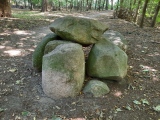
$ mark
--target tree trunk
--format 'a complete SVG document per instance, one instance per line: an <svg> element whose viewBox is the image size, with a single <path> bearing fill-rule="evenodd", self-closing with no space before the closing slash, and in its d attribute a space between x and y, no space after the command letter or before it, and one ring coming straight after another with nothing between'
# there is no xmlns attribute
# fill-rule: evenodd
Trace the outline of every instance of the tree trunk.
<svg viewBox="0 0 160 120"><path fill-rule="evenodd" d="M46 12L47 10L48 4L48 0L42 0L42 7L41 12Z"/></svg>
<svg viewBox="0 0 160 120"><path fill-rule="evenodd" d="M132 0L128 1L130 2L129 5L129 9L131 12L132 8Z"/></svg>
<svg viewBox="0 0 160 120"><path fill-rule="evenodd" d="M106 1L105 10L108 10L109 1L107 0Z"/></svg>
<svg viewBox="0 0 160 120"><path fill-rule="evenodd" d="M64 0L66 1L66 12L68 9L68 0Z"/></svg>
<svg viewBox="0 0 160 120"><path fill-rule="evenodd" d="M142 12L142 18L140 22L140 25L139 25L142 29L143 25L144 19L146 11L146 10L149 0L145 0L144 6Z"/></svg>
<svg viewBox="0 0 160 120"><path fill-rule="evenodd" d="M84 8L85 4L84 0L82 0L82 11L84 11Z"/></svg>
<svg viewBox="0 0 160 120"><path fill-rule="evenodd" d="M95 0L95 11L97 8L97 0Z"/></svg>
<svg viewBox="0 0 160 120"><path fill-rule="evenodd" d="M88 11L88 9L89 5L88 0L86 0L86 11Z"/></svg>
<svg viewBox="0 0 160 120"><path fill-rule="evenodd" d="M113 0L111 0L111 10L113 10Z"/></svg>
<svg viewBox="0 0 160 120"><path fill-rule="evenodd" d="M139 0L138 3L136 10L135 15L133 19L134 22L136 22L137 17L139 8L141 3L141 0Z"/></svg>
<svg viewBox="0 0 160 120"><path fill-rule="evenodd" d="M151 27L154 27L155 25L157 16L160 9L160 1L159 1L157 6L155 12L151 25Z"/></svg>
<svg viewBox="0 0 160 120"><path fill-rule="evenodd" d="M92 8L92 4L93 0L90 0L89 5L89 10L93 9Z"/></svg>
<svg viewBox="0 0 160 120"><path fill-rule="evenodd" d="M58 10L61 11L61 3L62 2L58 1Z"/></svg>
<svg viewBox="0 0 160 120"><path fill-rule="evenodd" d="M104 10L105 6L104 8L106 0L103 0L102 6L102 10Z"/></svg>
<svg viewBox="0 0 160 120"><path fill-rule="evenodd" d="M72 11L73 7L73 0L71 0L70 3L70 13Z"/></svg>
<svg viewBox="0 0 160 120"><path fill-rule="evenodd" d="M83 4L81 0L80 3L80 12L82 12L83 8L82 4Z"/></svg>
<svg viewBox="0 0 160 120"><path fill-rule="evenodd" d="M123 7L123 4L124 0L120 0L120 9L124 8Z"/></svg>
<svg viewBox="0 0 160 120"><path fill-rule="evenodd" d="M1 0L0 3L0 17L11 17L11 11L10 0Z"/></svg>
<svg viewBox="0 0 160 120"><path fill-rule="evenodd" d="M33 5L32 0L28 0L28 3L30 3L30 7L29 7L32 12L33 8Z"/></svg>
<svg viewBox="0 0 160 120"><path fill-rule="evenodd" d="M26 4L26 0L24 0L24 7L26 8L27 7Z"/></svg>
<svg viewBox="0 0 160 120"><path fill-rule="evenodd" d="M133 5L137 4L136 3L136 0L134 0Z"/></svg>
<svg viewBox="0 0 160 120"><path fill-rule="evenodd" d="M100 11L101 7L101 0L98 0L98 11Z"/></svg>
<svg viewBox="0 0 160 120"><path fill-rule="evenodd" d="M18 8L18 2L16 0L16 8Z"/></svg>

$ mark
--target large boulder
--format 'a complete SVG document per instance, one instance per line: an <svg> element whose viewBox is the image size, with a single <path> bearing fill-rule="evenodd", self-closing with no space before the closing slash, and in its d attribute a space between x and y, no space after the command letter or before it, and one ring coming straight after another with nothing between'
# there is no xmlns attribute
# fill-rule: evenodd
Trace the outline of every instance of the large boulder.
<svg viewBox="0 0 160 120"><path fill-rule="evenodd" d="M84 93L89 93L93 94L94 97L100 97L108 93L109 93L110 89L108 88L107 84L98 80L93 80L95 79L91 80L86 84L86 85L83 90Z"/></svg>
<svg viewBox="0 0 160 120"><path fill-rule="evenodd" d="M38 71L40 72L42 69L42 58L44 54L44 50L47 43L50 41L57 39L59 39L57 35L53 33L50 33L46 35L37 46L34 52L33 53L32 60L33 68L34 66L37 70Z"/></svg>
<svg viewBox="0 0 160 120"><path fill-rule="evenodd" d="M74 43L69 43L65 44L62 44L56 47L54 50L43 56L42 75L42 87L45 93L45 94L54 99L57 99L65 97L73 97L77 95L78 95L81 90L84 81L85 71L85 62L84 53L81 45Z"/></svg>
<svg viewBox="0 0 160 120"><path fill-rule="evenodd" d="M107 39L108 40L109 40L119 47L126 52L127 50L127 41L122 34L116 31L110 30L106 30L108 31L104 32L103 37Z"/></svg>
<svg viewBox="0 0 160 120"><path fill-rule="evenodd" d="M50 30L54 32L61 37L66 40L73 41L82 44L87 45L95 43L100 39L98 39L108 28L108 26L107 25L96 20L89 19L85 18L77 17L67 16L65 17L56 19L50 26Z"/></svg>
<svg viewBox="0 0 160 120"><path fill-rule="evenodd" d="M45 47L44 54L47 54L53 50L59 45L61 44L72 43L68 41L57 40L52 41L48 42L46 46Z"/></svg>
<svg viewBox="0 0 160 120"><path fill-rule="evenodd" d="M87 72L89 76L98 78L114 80L120 81L121 80L126 76L127 72L127 62L128 58L125 52L111 42L104 39L102 39L102 40L95 44L92 48L89 54L89 56L87 62Z"/></svg>

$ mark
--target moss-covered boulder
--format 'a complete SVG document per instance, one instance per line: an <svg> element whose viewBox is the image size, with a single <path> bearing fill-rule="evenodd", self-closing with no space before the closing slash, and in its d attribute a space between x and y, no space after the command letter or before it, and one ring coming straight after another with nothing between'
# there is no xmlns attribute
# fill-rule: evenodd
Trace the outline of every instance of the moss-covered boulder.
<svg viewBox="0 0 160 120"><path fill-rule="evenodd" d="M98 80L90 80L85 86L83 90L84 93L90 93L95 97L100 97L108 93L109 93L110 89L108 88L107 84Z"/></svg>
<svg viewBox="0 0 160 120"><path fill-rule="evenodd" d="M33 67L37 69L38 72L39 70L39 73L42 69L42 58L44 54L44 50L46 45L48 42L56 39L60 39L57 35L53 33L50 33L46 35L41 41L40 43L39 41L39 43L35 49L34 53L33 51L32 61Z"/></svg>
<svg viewBox="0 0 160 120"><path fill-rule="evenodd" d="M54 50L43 56L42 75L42 87L45 93L45 94L54 99L57 99L65 97L73 97L77 95L78 95L81 90L84 81L85 71L85 62L84 53L81 45L74 43L69 43L65 44L62 44L57 46Z"/></svg>
<svg viewBox="0 0 160 120"><path fill-rule="evenodd" d="M127 62L128 58L125 52L122 50L117 46L111 42L104 39L102 39L102 40L96 43L92 48L89 54L87 62L87 73L89 76L99 78L113 80L117 80L117 81L121 80L126 76L127 72Z"/></svg>
<svg viewBox="0 0 160 120"><path fill-rule="evenodd" d="M99 40L99 38L108 28L109 27L105 24L96 20L84 18L78 17L67 16L65 17L59 18L54 21L50 26L50 30L52 31L61 37L66 40L73 41L82 44L87 45L95 43Z"/></svg>
<svg viewBox="0 0 160 120"><path fill-rule="evenodd" d="M66 41L62 40L64 41L60 40L55 40L53 41L48 42L46 46L45 47L44 54L47 54L53 50L59 45L61 44L72 43L68 41Z"/></svg>
<svg viewBox="0 0 160 120"><path fill-rule="evenodd" d="M124 51L126 52L127 50L127 41L122 34L116 31L110 30L106 30L108 31L104 32L103 37L106 38L106 39L111 41L112 42Z"/></svg>

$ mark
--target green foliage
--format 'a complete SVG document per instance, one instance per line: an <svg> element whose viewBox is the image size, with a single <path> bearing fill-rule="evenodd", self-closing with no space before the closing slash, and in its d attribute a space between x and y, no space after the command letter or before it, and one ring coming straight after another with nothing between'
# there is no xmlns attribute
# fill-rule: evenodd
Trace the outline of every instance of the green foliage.
<svg viewBox="0 0 160 120"><path fill-rule="evenodd" d="M156 20L157 23L160 23L160 15L159 15Z"/></svg>

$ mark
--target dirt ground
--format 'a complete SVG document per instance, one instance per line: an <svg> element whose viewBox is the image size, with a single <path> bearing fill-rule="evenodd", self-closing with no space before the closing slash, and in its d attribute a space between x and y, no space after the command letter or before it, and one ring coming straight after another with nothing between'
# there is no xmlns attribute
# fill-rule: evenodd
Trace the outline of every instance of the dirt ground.
<svg viewBox="0 0 160 120"><path fill-rule="evenodd" d="M134 24L120 19L112 19L112 11L104 11L102 12L75 13L71 15L78 16L89 17L108 23L110 29L118 31L124 35L128 42L128 48L127 52L129 69L124 83L120 83L108 81L108 85L110 89L110 93L102 97L95 98L90 95L85 95L82 93L78 96L74 98L66 98L58 100L54 100L47 97L43 92L41 85L41 73L37 73L32 66L32 54L37 44L46 34L51 32L48 27L50 22L43 24L43 23L36 26L36 21L30 21L33 23L26 25L25 21L8 18L0 19L0 119L3 120L60 120L60 118L67 120L160 120L160 113L156 110L156 106L160 105L160 29L156 28L150 28L148 27L140 28ZM67 14L57 13L56 12L55 17L65 16ZM20 28L16 27L18 23L27 26Z"/></svg>

